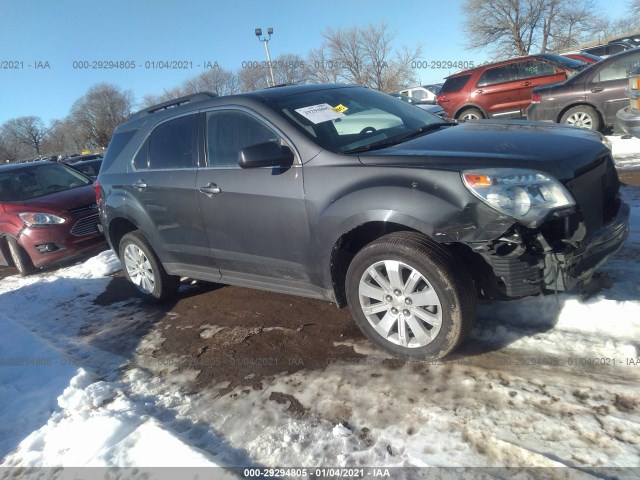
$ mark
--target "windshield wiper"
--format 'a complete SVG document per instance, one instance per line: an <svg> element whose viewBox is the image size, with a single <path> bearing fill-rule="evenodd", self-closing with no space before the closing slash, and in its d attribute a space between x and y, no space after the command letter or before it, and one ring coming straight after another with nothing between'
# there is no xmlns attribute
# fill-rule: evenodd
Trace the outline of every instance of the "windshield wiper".
<svg viewBox="0 0 640 480"><path fill-rule="evenodd" d="M417 129L402 135L382 140L366 145L348 150L342 153L356 153L379 149L399 144L407 140L421 135L428 132L439 129L440 127L457 125L457 123L451 122L439 122L423 126Z"/></svg>

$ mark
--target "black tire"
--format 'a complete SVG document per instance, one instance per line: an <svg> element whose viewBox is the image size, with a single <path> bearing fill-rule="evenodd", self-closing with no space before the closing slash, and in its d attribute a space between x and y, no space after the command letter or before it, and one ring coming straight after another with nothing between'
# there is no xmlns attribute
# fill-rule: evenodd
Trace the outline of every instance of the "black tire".
<svg viewBox="0 0 640 480"><path fill-rule="evenodd" d="M372 343L394 356L407 359L441 358L451 353L470 332L475 324L477 306L476 293L472 278L467 269L447 250L424 235L412 232L398 232L386 235L365 246L352 260L346 275L346 296L352 316L360 329ZM424 310L417 305L404 306L411 293L406 291L401 295L389 294L388 290L376 281L368 282L372 266L384 277L387 262L400 262L402 289L409 288L410 282L402 276L410 272L410 276L421 276L422 288L418 290L420 283L415 284L416 291L412 295L428 293L433 288L440 305L428 306L430 315L440 315L440 329L418 319L424 317ZM393 300L383 305L383 301L363 305L368 297L361 295L361 285L365 288L372 285L377 292L385 291L385 297ZM386 338L372 325L379 320L378 328L388 316L392 315L396 320ZM429 339L425 345L414 332L409 322L416 325L416 318L422 327L428 327ZM367 307L376 309L379 305L383 310L368 318L363 309ZM401 318L404 325L404 337L400 333ZM399 344L402 338L407 339L406 345ZM396 316L392 310L397 307ZM387 271L388 279L392 276Z"/></svg>
<svg viewBox="0 0 640 480"><path fill-rule="evenodd" d="M597 111L593 108L587 105L578 105L567 110L561 117L560 123L569 125L594 131L600 131L601 125L600 117Z"/></svg>
<svg viewBox="0 0 640 480"><path fill-rule="evenodd" d="M27 276L36 272L37 270L33 264L27 252L18 244L16 239L12 237L7 237L7 243L11 258L16 268L22 276Z"/></svg>
<svg viewBox="0 0 640 480"><path fill-rule="evenodd" d="M464 110L458 115L457 120L462 121L475 120L484 119L485 117L482 112L478 109L474 108L469 108Z"/></svg>
<svg viewBox="0 0 640 480"><path fill-rule="evenodd" d="M176 276L169 275L166 271L155 253L146 239L140 231L134 231L124 235L121 240L119 246L119 256L126 276L129 281L136 286L142 298L146 301L152 303L156 303L170 300L176 296L179 288L180 278ZM141 263L131 267L128 259L133 259L129 253L141 251L144 256L137 257L142 261L146 259L144 271L146 275L138 274L137 273L141 267ZM148 279L152 277L152 286L145 282L143 276ZM127 250L131 245L131 250Z"/></svg>

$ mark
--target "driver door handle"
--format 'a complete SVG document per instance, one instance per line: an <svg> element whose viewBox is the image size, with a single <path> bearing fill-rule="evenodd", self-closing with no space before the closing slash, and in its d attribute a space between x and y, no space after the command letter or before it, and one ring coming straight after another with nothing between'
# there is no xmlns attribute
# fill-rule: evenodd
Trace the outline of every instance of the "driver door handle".
<svg viewBox="0 0 640 480"><path fill-rule="evenodd" d="M132 185L132 187L137 189L140 191L141 191L147 188L148 185L145 183L143 179L139 179L137 182Z"/></svg>
<svg viewBox="0 0 640 480"><path fill-rule="evenodd" d="M200 187L199 191L210 197L215 194L221 193L221 190L216 184L212 183L208 183L205 187Z"/></svg>
<svg viewBox="0 0 640 480"><path fill-rule="evenodd" d="M604 90L604 88L602 87L595 87L591 89L591 92L594 93L600 92Z"/></svg>

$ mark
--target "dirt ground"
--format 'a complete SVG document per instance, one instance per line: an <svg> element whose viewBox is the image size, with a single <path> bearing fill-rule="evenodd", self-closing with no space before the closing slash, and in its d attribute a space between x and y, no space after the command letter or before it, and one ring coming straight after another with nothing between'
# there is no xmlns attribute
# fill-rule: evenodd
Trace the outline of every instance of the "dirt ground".
<svg viewBox="0 0 640 480"><path fill-rule="evenodd" d="M186 372L196 370L200 372L192 385L194 392L213 384L226 382L227 386L220 391L221 396L239 385L260 390L265 379L286 372L291 373L304 369L321 369L332 362L352 362L365 361L367 357L356 354L351 346L345 345L364 338L351 319L348 309L339 309L329 302L242 288L207 283L191 284L185 283L178 298L173 304L157 306L140 303L140 308L147 310L158 320L154 328L165 340L153 356L160 361L175 357L178 370ZM93 303L105 307L114 303L128 300L138 302L137 293L120 272L115 275L104 293L98 296ZM640 186L640 170L619 172L621 181L626 184ZM0 267L0 278L17 274L16 268ZM399 360L384 361L386 368L402 365ZM274 398L279 403L292 399ZM289 407L295 410L295 401Z"/></svg>

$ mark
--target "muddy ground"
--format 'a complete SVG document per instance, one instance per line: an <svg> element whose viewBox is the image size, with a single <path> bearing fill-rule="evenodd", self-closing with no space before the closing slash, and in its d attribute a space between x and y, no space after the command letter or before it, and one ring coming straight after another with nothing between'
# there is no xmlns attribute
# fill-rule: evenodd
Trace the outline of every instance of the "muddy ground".
<svg viewBox="0 0 640 480"><path fill-rule="evenodd" d="M364 338L351 319L348 309L339 309L329 302L242 288L207 283L193 284L184 283L180 294L174 303L163 305L147 305L139 302L137 292L120 271L113 278L105 292L96 298L95 303L103 307L116 302L129 301L139 303L139 308L147 310L156 323L153 328L165 339L162 345L153 355L160 361L175 357L179 371L200 370L191 387L194 391L222 382L227 384L219 393L224 394L238 386L254 389L262 388L264 380L278 374L295 372L304 369L320 369L333 362L356 362L366 357L356 354L351 346L341 345L341 341L351 343ZM620 178L623 183L640 186L640 170L620 171ZM0 267L0 278L17 274L16 268ZM389 360L385 366L393 368L403 363L396 360ZM289 399L272 399L285 402ZM293 401L290 408L295 408Z"/></svg>

